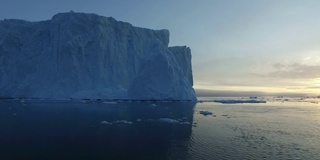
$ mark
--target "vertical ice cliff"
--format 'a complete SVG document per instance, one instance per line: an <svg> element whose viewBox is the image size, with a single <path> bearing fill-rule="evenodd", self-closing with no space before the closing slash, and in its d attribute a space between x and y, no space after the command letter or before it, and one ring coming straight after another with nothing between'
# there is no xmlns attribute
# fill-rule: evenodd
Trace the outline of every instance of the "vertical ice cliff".
<svg viewBox="0 0 320 160"><path fill-rule="evenodd" d="M183 72L185 77L189 80L190 83L193 87L193 76L192 72L191 55L191 51L189 47L183 46L177 46L173 47L169 47L169 49L173 54L179 65Z"/></svg>
<svg viewBox="0 0 320 160"><path fill-rule="evenodd" d="M67 98L87 98L120 99L189 100L196 100L195 93L192 87L191 51L186 47L168 47L169 39L169 30L153 30L135 27L128 23L117 21L112 18L108 18L92 14L68 12L55 15L51 20L38 22L31 22L20 20L0 20L0 97L50 98L54 99Z"/></svg>

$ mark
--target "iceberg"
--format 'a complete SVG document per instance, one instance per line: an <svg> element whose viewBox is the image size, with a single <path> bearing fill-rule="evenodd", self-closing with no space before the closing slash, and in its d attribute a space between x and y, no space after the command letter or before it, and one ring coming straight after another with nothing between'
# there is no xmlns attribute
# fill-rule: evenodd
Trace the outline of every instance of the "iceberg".
<svg viewBox="0 0 320 160"><path fill-rule="evenodd" d="M51 20L34 22L12 19L0 20L0 97L11 98L37 98L60 99L117 99L140 100L196 100L193 84L191 58L191 49L185 46L169 47L169 30L154 30L136 27L128 23L115 20L111 17L105 17L93 14L69 12L54 15Z"/></svg>

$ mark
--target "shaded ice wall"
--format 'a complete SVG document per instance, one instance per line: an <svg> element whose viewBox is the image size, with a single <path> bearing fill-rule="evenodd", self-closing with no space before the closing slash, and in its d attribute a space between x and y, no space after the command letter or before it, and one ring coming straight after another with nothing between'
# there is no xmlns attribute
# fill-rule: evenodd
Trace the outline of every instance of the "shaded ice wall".
<svg viewBox="0 0 320 160"><path fill-rule="evenodd" d="M191 54L189 49L169 48L169 30L153 30L135 27L128 23L117 21L113 19L91 14L69 12L55 15L51 20L38 22L29 22L21 20L4 20L0 22L0 97L18 97L51 98L57 99L64 98L92 98L115 99L154 99L195 100L195 94L192 87Z"/></svg>
<svg viewBox="0 0 320 160"><path fill-rule="evenodd" d="M185 77L189 80L190 84L193 85L193 79L192 68L191 57L192 59L191 53L191 49L189 47L183 46L176 46L172 47L169 47L169 49L173 54L179 65L183 72Z"/></svg>

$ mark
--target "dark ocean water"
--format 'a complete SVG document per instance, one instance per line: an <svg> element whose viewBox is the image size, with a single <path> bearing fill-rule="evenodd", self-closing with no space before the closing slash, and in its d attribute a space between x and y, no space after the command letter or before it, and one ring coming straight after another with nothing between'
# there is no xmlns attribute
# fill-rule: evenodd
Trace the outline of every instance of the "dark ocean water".
<svg viewBox="0 0 320 160"><path fill-rule="evenodd" d="M318 104L288 102L284 103L272 102L264 104L220 104L211 102L205 103L175 102L120 102L116 103L88 102L54 102L32 101L9 101L1 100L0 105L0 160L33 160L37 159L50 160L76 160L139 159L180 159L184 160L193 159L320 159L320 108ZM198 111L210 111L214 114L205 116Z"/></svg>

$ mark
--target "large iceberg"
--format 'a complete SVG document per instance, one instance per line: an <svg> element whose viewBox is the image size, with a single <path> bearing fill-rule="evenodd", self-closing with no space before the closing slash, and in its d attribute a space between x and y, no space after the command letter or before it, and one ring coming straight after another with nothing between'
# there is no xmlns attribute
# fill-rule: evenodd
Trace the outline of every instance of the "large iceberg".
<svg viewBox="0 0 320 160"><path fill-rule="evenodd" d="M191 52L189 48L184 46L174 47L168 47L169 39L169 30L154 30L136 27L128 23L118 21L111 17L105 17L93 14L69 12L56 14L51 20L36 22L30 22L22 20L8 19L0 21L0 97L46 98L53 99L78 98L124 99L155 100L196 100L193 84L191 61Z"/></svg>

